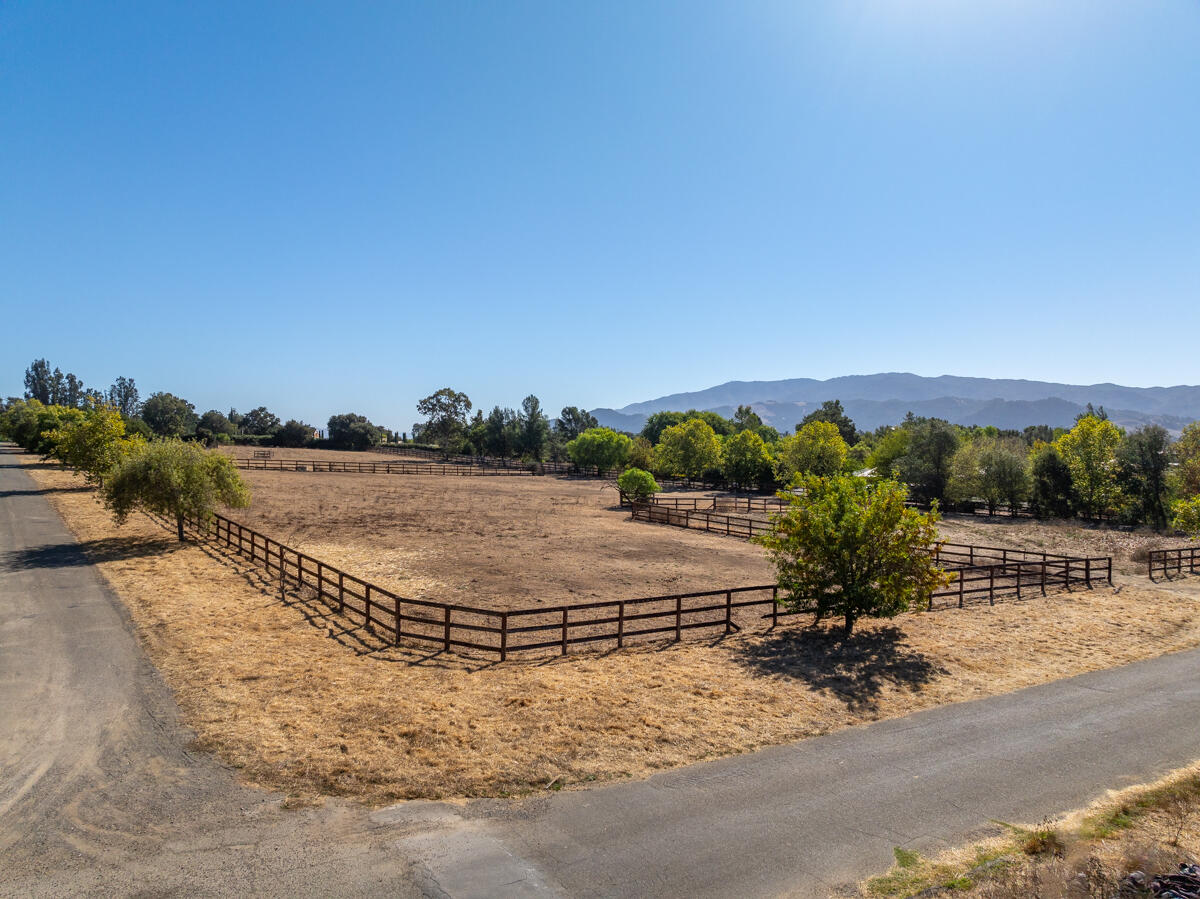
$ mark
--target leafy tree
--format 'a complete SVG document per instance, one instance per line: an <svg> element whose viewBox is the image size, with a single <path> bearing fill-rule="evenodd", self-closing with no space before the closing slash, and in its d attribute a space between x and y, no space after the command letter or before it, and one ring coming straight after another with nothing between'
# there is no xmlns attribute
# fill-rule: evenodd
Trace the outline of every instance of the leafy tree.
<svg viewBox="0 0 1200 899"><path fill-rule="evenodd" d="M1068 518L1074 516L1074 489L1070 469L1053 444L1042 443L1035 445L1031 455L1031 504L1035 515L1040 518Z"/></svg>
<svg viewBox="0 0 1200 899"><path fill-rule="evenodd" d="M1168 472L1170 465L1170 436L1162 426L1150 425L1125 436L1116 450L1118 487L1130 501L1130 512L1134 520L1144 522L1158 529L1166 528L1168 518Z"/></svg>
<svg viewBox="0 0 1200 899"><path fill-rule="evenodd" d="M263 405L246 413L241 423L241 429L247 434L266 436L276 433L282 425L280 419Z"/></svg>
<svg viewBox="0 0 1200 899"><path fill-rule="evenodd" d="M1096 415L1084 415L1078 419L1074 427L1056 441L1054 445L1070 470L1079 510L1088 517L1095 517L1114 510L1122 504L1122 496L1117 478L1116 451L1121 441L1121 432L1113 423Z"/></svg>
<svg viewBox="0 0 1200 899"><path fill-rule="evenodd" d="M52 401L51 395L52 389L52 374L47 360L43 358L34 361L26 370L24 378L25 390L25 398L36 400L44 405L50 405Z"/></svg>
<svg viewBox="0 0 1200 899"><path fill-rule="evenodd" d="M116 408L124 418L136 417L139 412L139 393L134 380L120 375L109 389L107 396L107 403Z"/></svg>
<svg viewBox="0 0 1200 899"><path fill-rule="evenodd" d="M656 463L654 448L646 438L639 435L634 437L625 463L634 468L639 468L647 470L654 470Z"/></svg>
<svg viewBox="0 0 1200 899"><path fill-rule="evenodd" d="M877 477L890 478L895 476L896 462L908 452L910 432L905 428L887 426L876 433L875 444L866 462Z"/></svg>
<svg viewBox="0 0 1200 899"><path fill-rule="evenodd" d="M201 416L196 428L196 432L199 437L209 440L219 439L216 435L232 436L236 431L234 426L225 415L214 409L206 412Z"/></svg>
<svg viewBox="0 0 1200 899"><path fill-rule="evenodd" d="M716 435L723 436L733 435L737 429L733 422L712 411L706 410L688 410L684 415L684 420L700 420L709 425Z"/></svg>
<svg viewBox="0 0 1200 899"><path fill-rule="evenodd" d="M51 376L50 383L50 396L51 404L56 406L65 405L67 390L65 374L56 366Z"/></svg>
<svg viewBox="0 0 1200 899"><path fill-rule="evenodd" d="M102 489L101 497L121 525L131 512L139 509L148 513L169 516L176 521L178 540L183 541L185 518L192 517L204 523L210 522L218 504L235 508L243 508L249 505L249 492L231 459L219 453L205 450L196 444L174 439L153 441L127 456L113 468Z"/></svg>
<svg viewBox="0 0 1200 899"><path fill-rule="evenodd" d="M598 420L586 411L574 406L563 407L555 425L555 429L561 436L564 442L568 442L590 428L598 427Z"/></svg>
<svg viewBox="0 0 1200 899"><path fill-rule="evenodd" d="M126 436L125 423L118 411L109 406L99 406L66 420L47 436L54 444L49 454L64 464L82 472L88 484L101 485L107 473L125 457L141 449L146 443L140 436L131 438Z"/></svg>
<svg viewBox="0 0 1200 899"><path fill-rule="evenodd" d="M275 443L282 447L304 447L313 437L314 427L298 420L293 419L286 422L275 435Z"/></svg>
<svg viewBox="0 0 1200 899"><path fill-rule="evenodd" d="M511 409L495 406L484 422L481 438L482 442L477 444L477 449L481 449L484 454L503 458L507 458L515 454L520 436L520 430L516 414Z"/></svg>
<svg viewBox="0 0 1200 899"><path fill-rule="evenodd" d="M980 498L986 503L990 515L994 515L997 507L1005 502L1014 510L1028 498L1030 483L1026 453L1023 442L1018 438L984 437L960 446L952 458L950 477L947 486L947 497L956 501L962 501Z"/></svg>
<svg viewBox="0 0 1200 899"><path fill-rule="evenodd" d="M1200 494L1187 499L1177 501L1173 508L1173 527L1183 531L1194 539L1200 539Z"/></svg>
<svg viewBox="0 0 1200 899"><path fill-rule="evenodd" d="M680 424L687 419L683 412L661 411L652 414L648 417L640 435L654 445L659 442L662 432L668 428Z"/></svg>
<svg viewBox="0 0 1200 899"><path fill-rule="evenodd" d="M760 416L748 405L739 405L732 420L735 427L738 432L749 430L757 431L764 424Z"/></svg>
<svg viewBox="0 0 1200 899"><path fill-rule="evenodd" d="M815 420L801 426L795 434L783 439L778 447L777 472L780 481L787 482L798 474L813 475L824 477L831 476L841 471L848 454L848 448L835 423Z"/></svg>
<svg viewBox="0 0 1200 899"><path fill-rule="evenodd" d="M382 430L373 424L364 416L354 413L347 413L333 416L328 420L328 438L333 446L346 449L363 450L370 446L378 445L382 439Z"/></svg>
<svg viewBox="0 0 1200 899"><path fill-rule="evenodd" d="M521 454L539 462L543 460L549 433L549 423L546 415L542 412L539 399L533 395L529 395L522 402L522 409L518 416L518 447Z"/></svg>
<svg viewBox="0 0 1200 899"><path fill-rule="evenodd" d="M772 460L765 443L755 430L745 429L725 439L721 452L725 475L728 480L741 487L748 487L754 485L765 485L773 480Z"/></svg>
<svg viewBox="0 0 1200 899"><path fill-rule="evenodd" d="M1031 447L1038 443L1050 443L1056 438L1055 429L1047 425L1031 425L1023 429L1022 436L1027 445Z"/></svg>
<svg viewBox="0 0 1200 899"><path fill-rule="evenodd" d="M631 438L607 428L599 427L589 429L567 444L567 452L572 461L582 468L595 467L598 475L602 475L604 471L621 467L624 463L632 445Z"/></svg>
<svg viewBox="0 0 1200 899"><path fill-rule="evenodd" d="M895 481L883 480L871 485L854 476L838 475L830 478L798 477L792 486L801 489L778 494L790 502L787 511L776 517L771 531L753 539L765 548L776 569L783 603L796 610L815 608L817 620L833 615L844 618L844 634L848 637L859 617L892 617L912 607L926 603L934 591L949 582L949 576L937 566L932 550L938 545L936 505L928 515L905 507L908 491Z"/></svg>
<svg viewBox="0 0 1200 899"><path fill-rule="evenodd" d="M63 402L66 406L73 408L77 408L81 406L83 402L85 393L85 388L83 383L77 376L72 373L66 374L65 392Z"/></svg>
<svg viewBox="0 0 1200 899"><path fill-rule="evenodd" d="M455 391L450 388L443 388L419 401L417 405L418 412L427 418L421 430L422 439L437 444L445 452L451 452L458 444L466 427L466 417L472 408L471 401L465 393Z"/></svg>
<svg viewBox="0 0 1200 899"><path fill-rule="evenodd" d="M1178 462L1178 472L1179 490L1184 497L1200 496L1200 420L1186 425L1175 445L1175 452Z"/></svg>
<svg viewBox="0 0 1200 899"><path fill-rule="evenodd" d="M151 395L142 406L141 417L153 432L160 437L180 437L194 433L198 420L192 403L166 392L159 392Z"/></svg>
<svg viewBox="0 0 1200 899"><path fill-rule="evenodd" d="M714 429L706 422L698 417L668 428L662 432L656 451L656 459L659 469L666 474L690 477L699 477L709 471L719 468L721 463L721 446Z"/></svg>
<svg viewBox="0 0 1200 899"><path fill-rule="evenodd" d="M634 500L644 500L655 493L659 492L661 488L650 472L637 468L629 468L618 477L618 487L625 494Z"/></svg>
<svg viewBox="0 0 1200 899"><path fill-rule="evenodd" d="M807 415L796 428L797 432L805 425L814 422L827 422L835 425L842 439L848 446L854 444L857 440L857 431L854 423L846 414L839 399L824 401L820 407Z"/></svg>
<svg viewBox="0 0 1200 899"><path fill-rule="evenodd" d="M953 426L941 419L931 418L917 418L910 415L905 418L905 428L909 434L908 448L904 455L895 461L896 470L901 480L910 486L915 497L921 502L928 503L945 497L950 471L950 464L958 445L958 436Z"/></svg>

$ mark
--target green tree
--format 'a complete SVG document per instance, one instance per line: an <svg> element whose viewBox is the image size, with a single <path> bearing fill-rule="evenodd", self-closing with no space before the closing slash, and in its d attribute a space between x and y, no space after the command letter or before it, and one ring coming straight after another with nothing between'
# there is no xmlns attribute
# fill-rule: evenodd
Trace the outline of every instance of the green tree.
<svg viewBox="0 0 1200 899"><path fill-rule="evenodd" d="M193 404L170 393L160 392L151 395L142 406L141 417L153 432L160 437L180 437L193 434L198 421Z"/></svg>
<svg viewBox="0 0 1200 899"><path fill-rule="evenodd" d="M647 470L653 470L656 465L654 446L645 438L639 435L633 438L626 460L626 464L631 467Z"/></svg>
<svg viewBox="0 0 1200 899"><path fill-rule="evenodd" d="M950 464L959 442L957 432L952 425L942 419L913 417L910 413L906 418L904 427L909 433L908 447L904 455L896 460L895 467L900 480L909 485L917 500L926 503L945 497L950 471Z"/></svg>
<svg viewBox="0 0 1200 899"><path fill-rule="evenodd" d="M282 425L278 416L271 412L264 406L260 406L245 414L241 424L242 429L246 434L265 436L274 435Z"/></svg>
<svg viewBox="0 0 1200 899"><path fill-rule="evenodd" d="M746 429L726 438L722 447L721 454L726 479L732 483L744 488L759 485L764 485L773 481L772 459L764 441L755 430Z"/></svg>
<svg viewBox="0 0 1200 899"><path fill-rule="evenodd" d="M659 492L661 488L650 472L637 468L629 468L618 477L618 487L625 495L635 500L644 500L655 493Z"/></svg>
<svg viewBox="0 0 1200 899"><path fill-rule="evenodd" d="M562 409L559 417L556 421L554 430L560 435L564 443L568 442L590 428L598 427L598 422L595 416L575 406L569 406Z"/></svg>
<svg viewBox="0 0 1200 899"><path fill-rule="evenodd" d="M106 396L108 404L116 408L124 418L137 417L140 408L138 391L134 379L121 376L112 384Z"/></svg>
<svg viewBox="0 0 1200 899"><path fill-rule="evenodd" d="M286 422L275 435L275 441L278 446L295 448L305 446L313 437L314 430L312 426L295 419Z"/></svg>
<svg viewBox="0 0 1200 899"><path fill-rule="evenodd" d="M1150 425L1125 436L1116 450L1118 488L1130 499L1130 513L1134 521L1144 522L1157 529L1165 528L1168 521L1168 473L1170 465L1170 436L1162 426Z"/></svg>
<svg viewBox="0 0 1200 899"><path fill-rule="evenodd" d="M946 496L957 502L981 498L986 504L990 515L994 515L998 505L1005 503L1014 510L1028 499L1030 484L1026 449L1019 438L983 437L960 446L952 458Z"/></svg>
<svg viewBox="0 0 1200 899"><path fill-rule="evenodd" d="M33 361L26 370L24 378L25 390L25 398L35 400L44 405L49 405L53 402L51 397L52 387L52 373L47 360L43 358Z"/></svg>
<svg viewBox="0 0 1200 899"><path fill-rule="evenodd" d="M539 462L545 458L545 450L549 432L549 423L546 415L542 412L539 399L533 395L529 395L522 402L522 407L518 417L518 445L521 454Z"/></svg>
<svg viewBox="0 0 1200 899"><path fill-rule="evenodd" d="M662 432L668 428L680 424L687 419L683 412L671 411L661 411L651 414L648 418L639 435L646 439L653 445L657 445L661 437Z"/></svg>
<svg viewBox="0 0 1200 899"><path fill-rule="evenodd" d="M905 428L888 426L875 433L875 444L866 462L877 477L890 478L896 476L896 462L908 452L910 433Z"/></svg>
<svg viewBox="0 0 1200 899"><path fill-rule="evenodd" d="M1185 497L1200 495L1200 420L1186 425L1174 447L1178 465L1178 484L1180 493Z"/></svg>
<svg viewBox="0 0 1200 899"><path fill-rule="evenodd" d="M1110 421L1097 415L1082 415L1071 430L1055 441L1055 446L1070 470L1079 510L1088 517L1094 518L1114 511L1122 505L1122 496L1118 482L1116 452L1122 438L1120 430Z"/></svg>
<svg viewBox="0 0 1200 899"><path fill-rule="evenodd" d="M485 420L481 438L482 442L476 446L485 455L507 458L514 455L518 447L520 436L520 427L515 413L511 409L495 406Z"/></svg>
<svg viewBox="0 0 1200 899"><path fill-rule="evenodd" d="M771 531L753 539L765 548L776 570L783 603L796 610L815 609L817 620L833 615L843 618L846 637L860 617L890 617L927 602L934 591L949 582L949 576L937 566L933 551L938 544L936 505L928 515L905 507L908 491L895 481L883 480L871 485L854 476L838 475L830 478L798 477L793 483L794 490L778 494L789 501L789 508L775 519Z"/></svg>
<svg viewBox="0 0 1200 899"><path fill-rule="evenodd" d="M748 405L739 405L732 420L735 427L738 432L749 430L756 431L764 425L764 423L759 415Z"/></svg>
<svg viewBox="0 0 1200 899"><path fill-rule="evenodd" d="M230 437L235 434L236 430L234 426L226 416L217 410L213 409L208 411L201 415L196 428L196 433L198 437L209 441L220 440L219 435Z"/></svg>
<svg viewBox="0 0 1200 899"><path fill-rule="evenodd" d="M249 491L229 457L177 439L155 440L129 455L113 468L101 491L102 500L120 525L134 509L175 519L179 541L184 540L184 519L193 518L205 524L209 522L218 505L241 509L249 505Z"/></svg>
<svg viewBox="0 0 1200 899"><path fill-rule="evenodd" d="M710 471L721 468L721 446L716 434L711 426L705 420L694 418L668 428L662 432L656 451L656 459L659 469L666 474L690 477L699 477Z"/></svg>
<svg viewBox="0 0 1200 899"><path fill-rule="evenodd" d="M840 472L847 458L849 449L836 425L830 422L815 420L801 426L796 433L783 439L779 445L776 464L779 481L786 483L799 474L827 477Z"/></svg>
<svg viewBox="0 0 1200 899"><path fill-rule="evenodd" d="M1039 518L1073 518L1075 501L1071 470L1052 443L1038 443L1031 452L1031 504L1035 515Z"/></svg>
<svg viewBox="0 0 1200 899"><path fill-rule="evenodd" d="M353 450L364 450L369 447L377 445L382 441L383 430L371 423L365 416L354 413L347 413L333 416L328 420L327 431L329 441L334 447Z"/></svg>
<svg viewBox="0 0 1200 899"><path fill-rule="evenodd" d="M849 446L857 442L857 431L854 422L846 414L839 399L824 401L821 406L804 417L796 428L797 432L805 425L814 422L827 422L835 425L842 439Z"/></svg>
<svg viewBox="0 0 1200 899"><path fill-rule="evenodd" d="M1172 526L1183 531L1194 539L1200 539L1200 494L1187 499L1177 501L1173 508L1173 517Z"/></svg>
<svg viewBox="0 0 1200 899"><path fill-rule="evenodd" d="M632 445L631 438L607 428L599 427L589 429L567 444L567 452L572 461L581 468L596 468L598 475L602 475L604 471L619 468L623 465Z"/></svg>
<svg viewBox="0 0 1200 899"><path fill-rule="evenodd" d="M418 412L427 417L420 433L422 440L436 444L447 454L457 448L466 428L467 415L472 409L471 401L465 393L455 391L450 388L443 388L420 400L417 405Z"/></svg>
<svg viewBox="0 0 1200 899"><path fill-rule="evenodd" d="M99 406L67 419L48 435L53 444L49 454L64 464L81 472L89 484L101 485L108 472L124 458L144 446L145 442L141 437L127 437L124 420L114 407Z"/></svg>

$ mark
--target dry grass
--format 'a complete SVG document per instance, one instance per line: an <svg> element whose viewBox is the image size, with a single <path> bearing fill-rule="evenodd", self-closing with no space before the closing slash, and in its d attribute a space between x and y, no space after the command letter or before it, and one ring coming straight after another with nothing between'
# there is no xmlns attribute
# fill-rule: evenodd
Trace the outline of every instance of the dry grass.
<svg viewBox="0 0 1200 899"><path fill-rule="evenodd" d="M242 770L249 780L302 797L338 793L376 804L400 798L507 794L626 777L798 739L947 702L974 698L1200 644L1195 597L1151 587L1107 589L867 623L845 644L824 630L793 626L774 633L485 666L459 657L385 647L372 636L293 596L280 603L276 587L243 562L205 546L175 544L170 535L142 516L118 530L87 491L56 491L48 495L131 611L145 646L173 688L199 743ZM704 541L708 570L751 547L732 540L647 525L647 532ZM62 488L78 484L68 472L31 465L31 472L43 487ZM257 483L256 504L286 508L266 481ZM301 490L302 474L278 486L284 498ZM620 514L602 512L632 529Z"/></svg>
<svg viewBox="0 0 1200 899"><path fill-rule="evenodd" d="M889 873L865 882L857 895L868 897L962 896L977 899L1065 899L1069 897L1105 897L1149 895L1138 891L1121 892L1121 886L1131 872L1140 871L1149 877L1172 872L1182 863L1200 860L1200 761L1151 783L1114 791L1092 805L1059 818L1024 827L1009 826L1004 834L970 845L949 850L930 860L897 848L897 863Z"/></svg>

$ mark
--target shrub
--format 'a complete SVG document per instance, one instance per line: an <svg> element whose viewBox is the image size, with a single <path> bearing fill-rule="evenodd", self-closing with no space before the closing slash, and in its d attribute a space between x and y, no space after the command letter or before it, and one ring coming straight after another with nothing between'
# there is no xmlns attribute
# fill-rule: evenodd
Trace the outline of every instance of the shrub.
<svg viewBox="0 0 1200 899"><path fill-rule="evenodd" d="M637 468L630 468L621 474L618 479L618 485L621 491L632 499L643 500L660 491L660 487L650 472Z"/></svg>

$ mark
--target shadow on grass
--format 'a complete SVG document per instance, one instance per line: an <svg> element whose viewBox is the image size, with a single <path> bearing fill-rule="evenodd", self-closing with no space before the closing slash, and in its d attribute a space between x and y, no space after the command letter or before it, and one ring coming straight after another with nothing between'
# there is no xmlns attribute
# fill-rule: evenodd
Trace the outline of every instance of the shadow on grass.
<svg viewBox="0 0 1200 899"><path fill-rule="evenodd" d="M93 489L85 485L62 487L49 487L33 489L18 489L0 490L0 499L21 496L27 496L44 495L54 493L80 493L89 491Z"/></svg>
<svg viewBox="0 0 1200 899"><path fill-rule="evenodd" d="M761 640L738 645L734 650L734 659L758 673L792 678L809 683L814 689L833 694L854 711L869 711L875 708L882 692L889 685L910 689L919 688L946 671L925 655L907 645L903 631L892 624L853 633L848 639L842 637L840 631L814 627L796 631L778 631L767 635Z"/></svg>
<svg viewBox="0 0 1200 899"><path fill-rule="evenodd" d="M82 566L118 560L169 554L179 547L177 541L163 538L121 537L60 544L48 544L0 554L0 567L12 570L50 569Z"/></svg>

